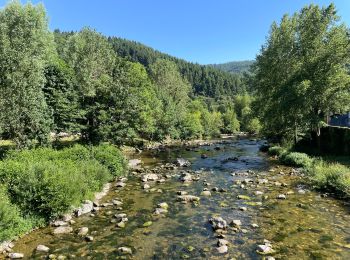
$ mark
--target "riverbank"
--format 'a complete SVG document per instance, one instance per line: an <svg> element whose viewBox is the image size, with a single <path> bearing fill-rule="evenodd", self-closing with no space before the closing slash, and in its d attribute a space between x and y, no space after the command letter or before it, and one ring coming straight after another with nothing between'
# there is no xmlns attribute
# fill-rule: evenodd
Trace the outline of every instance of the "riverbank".
<svg viewBox="0 0 350 260"><path fill-rule="evenodd" d="M1 200L0 204L3 214L0 218L0 226L5 227L0 229L0 252L6 253L11 252L14 245L13 240L18 238L46 225L50 222L61 232L69 231L70 222L73 216L78 216L99 210L99 201L107 194L112 183L108 181L112 178L117 178L117 182L122 185L124 179L119 177L126 174L126 162L116 148L107 144L97 147L86 147L79 145L72 146L74 147L57 150L42 148L25 151L10 151L4 160L0 162L0 179L5 185L0 191ZM171 140L161 143L153 143L142 149L155 150L186 146L189 150L197 147L228 143L224 140L234 137L230 135L222 135L220 139L206 140L191 140L187 141ZM131 147L123 147L124 158L132 158L142 150ZM131 159L128 166L137 168L140 161ZM78 181L85 178L96 178L93 184ZM246 133L241 133L234 136L236 138L245 137ZM91 165L77 170L78 164ZM33 200L37 200L38 195L42 197L32 205ZM89 177L80 175L85 171ZM21 193L19 189L30 192ZM40 191L45 190L45 195ZM86 184L90 187L82 187ZM16 183L12 182L16 178Z"/></svg>
<svg viewBox="0 0 350 260"><path fill-rule="evenodd" d="M42 148L30 150L8 152L5 159L0 162L0 180L2 184L0 191L0 206L1 210L0 219L0 241L8 241L43 226L60 217L66 218L72 211L76 215L81 215L93 210L101 197L108 192L106 183L126 173L126 163L123 156L118 149L110 145L104 145L93 147L85 147L78 144L72 147L59 150L55 150L48 148ZM4 242L1 251L11 251L12 243Z"/></svg>
<svg viewBox="0 0 350 260"><path fill-rule="evenodd" d="M302 167L305 174L309 182L314 188L326 193L327 193L339 198L346 199L350 198L350 168L347 166L337 161L336 157L332 157L332 160L327 161L320 157L311 157L305 153L291 152L279 146L274 146L269 148L268 153L269 155L274 156L284 165L296 167Z"/></svg>
<svg viewBox="0 0 350 260"><path fill-rule="evenodd" d="M62 259L68 258L125 259L227 259L231 258L244 259L260 259L262 254L279 259L302 258L316 257L329 259L346 258L350 256L347 239L350 230L348 208L344 207L343 202L321 196L304 183L304 176L296 169L275 164L257 151L262 142L244 139L190 149L186 147L177 147L170 149L148 150L134 156L141 161L141 167L132 171L124 185L112 185L110 192L102 200L100 204L106 206L91 214L87 214L75 219L76 223L72 224L72 232L65 234L53 234L54 227L46 227L35 231L19 240L13 250L24 254L26 258L39 259L50 256ZM221 230L211 221L220 217L223 221ZM188 167L179 167L173 163L177 158ZM39 244L49 248L48 252L37 251ZM82 231L88 232L83 236L78 234Z"/></svg>

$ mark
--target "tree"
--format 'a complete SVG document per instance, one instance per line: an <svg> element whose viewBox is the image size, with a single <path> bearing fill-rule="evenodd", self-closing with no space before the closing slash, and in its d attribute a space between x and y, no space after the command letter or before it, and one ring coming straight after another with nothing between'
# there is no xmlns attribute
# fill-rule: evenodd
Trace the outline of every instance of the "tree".
<svg viewBox="0 0 350 260"><path fill-rule="evenodd" d="M0 11L0 108L1 112L0 117L0 129L10 138L12 138L18 147L26 147L31 146L37 143L44 144L48 142L49 135L52 122L42 89L45 82L44 71L46 65L54 51L54 46L53 37L48 28L46 13L42 5L33 6L32 4L21 5L19 1L12 1L4 9Z"/></svg>
<svg viewBox="0 0 350 260"><path fill-rule="evenodd" d="M113 81L109 88L105 88L97 91L98 109L96 109L97 123L96 130L100 140L108 140L117 144L133 144L137 138L144 138L150 140L154 139L156 134L158 118L161 113L160 108L161 103L156 96L155 88L150 79L144 67L138 63L133 63L117 58L113 72Z"/></svg>
<svg viewBox="0 0 350 260"><path fill-rule="evenodd" d="M223 126L224 124L223 131L226 133L234 133L240 130L240 122L238 121L237 116L234 110L230 109L224 113L222 117L223 119Z"/></svg>
<svg viewBox="0 0 350 260"><path fill-rule="evenodd" d="M348 107L349 99L349 87L350 77L345 67L350 61L350 49L348 29L344 25L338 23L339 19L336 13L335 6L332 4L325 8L321 8L315 5L306 6L299 12L290 17L285 15L279 24L273 23L267 42L262 48L254 67L255 76L254 83L256 89L257 105L260 116L264 125L265 133L277 135L281 138L289 138L293 136L296 142L299 134L304 134L311 130L318 130L322 124L326 114L332 111Z"/></svg>
<svg viewBox="0 0 350 260"><path fill-rule="evenodd" d="M155 83L157 96L162 102L162 114L159 124L160 136L169 136L173 138L179 138L180 136L179 127L185 118L187 105L189 101L190 86L188 82L182 78L175 63L165 60L158 60L150 67L151 76Z"/></svg>
<svg viewBox="0 0 350 260"><path fill-rule="evenodd" d="M84 116L80 108L79 95L76 89L75 75L73 70L61 59L57 57L54 62L48 65L45 70L45 74L46 82L43 89L44 91L46 101L52 114L55 132L60 133L60 132L77 133L81 131L82 127L80 123Z"/></svg>
<svg viewBox="0 0 350 260"><path fill-rule="evenodd" d="M78 33L71 36L67 41L63 57L66 62L75 72L77 83L77 90L81 100L82 108L84 111L85 119L83 123L84 127L82 133L85 140L94 143L101 141L98 131L98 112L100 105L99 101L97 98L97 92L103 92L108 90L113 83L113 70L115 66L116 56L110 45L105 37L95 31L88 28L85 28Z"/></svg>

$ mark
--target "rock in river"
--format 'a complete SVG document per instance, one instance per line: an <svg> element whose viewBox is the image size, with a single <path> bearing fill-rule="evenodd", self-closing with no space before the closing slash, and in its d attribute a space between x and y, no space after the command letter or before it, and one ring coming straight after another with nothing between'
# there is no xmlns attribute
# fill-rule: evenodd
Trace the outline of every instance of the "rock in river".
<svg viewBox="0 0 350 260"><path fill-rule="evenodd" d="M225 245L221 246L217 248L218 253L223 254L228 252L228 247Z"/></svg>
<svg viewBox="0 0 350 260"><path fill-rule="evenodd" d="M73 232L73 228L68 226L62 226L55 228L53 232L53 234L65 234Z"/></svg>
<svg viewBox="0 0 350 260"><path fill-rule="evenodd" d="M209 219L209 223L211 224L213 229L215 230L220 229L225 229L227 228L227 224L226 220L225 220L221 217L214 217Z"/></svg>
<svg viewBox="0 0 350 260"><path fill-rule="evenodd" d="M190 173L186 172L182 174L180 178L181 181L184 182L189 182L193 181L193 177Z"/></svg>
<svg viewBox="0 0 350 260"><path fill-rule="evenodd" d="M180 195L182 196L178 196L178 200L184 202L184 203L191 202L197 202L201 199L200 198L192 195Z"/></svg>
<svg viewBox="0 0 350 260"><path fill-rule="evenodd" d="M147 174L143 175L141 179L143 183L144 182L153 181L159 180L157 179L159 178L157 174L151 173L152 174Z"/></svg>
<svg viewBox="0 0 350 260"><path fill-rule="evenodd" d="M36 249L36 251L41 252L45 252L45 253L49 252L50 248L44 245L38 245Z"/></svg>
<svg viewBox="0 0 350 260"><path fill-rule="evenodd" d="M160 208L164 209L168 209L169 205L165 202L161 202L163 203L159 203L157 206Z"/></svg>
<svg viewBox="0 0 350 260"><path fill-rule="evenodd" d="M286 195L282 194L279 194L277 197L277 199L280 199L285 200L286 199Z"/></svg>
<svg viewBox="0 0 350 260"><path fill-rule="evenodd" d="M184 167L188 167L192 164L187 160L182 158L177 158L175 163L177 166Z"/></svg>
<svg viewBox="0 0 350 260"><path fill-rule="evenodd" d="M78 217L84 214L89 213L93 210L94 206L93 207L93 202L89 200L85 200L81 207L75 210L75 213L77 217Z"/></svg>
<svg viewBox="0 0 350 260"><path fill-rule="evenodd" d="M8 255L10 259L20 259L24 258L24 254L20 253L11 253Z"/></svg>
<svg viewBox="0 0 350 260"><path fill-rule="evenodd" d="M211 196L211 192L207 190L203 190L201 193L202 196Z"/></svg>
<svg viewBox="0 0 350 260"><path fill-rule="evenodd" d="M134 169L138 167L141 163L142 161L139 159L131 159L130 161L129 159L128 166L129 168Z"/></svg>
<svg viewBox="0 0 350 260"><path fill-rule="evenodd" d="M119 247L118 250L120 253L125 254L132 254L132 252L131 248L125 247Z"/></svg>
<svg viewBox="0 0 350 260"><path fill-rule="evenodd" d="M88 227L81 227L78 231L78 235L81 236L86 236L89 231Z"/></svg>
<svg viewBox="0 0 350 260"><path fill-rule="evenodd" d="M230 224L230 225L234 227L239 228L242 224L241 220L232 220Z"/></svg>

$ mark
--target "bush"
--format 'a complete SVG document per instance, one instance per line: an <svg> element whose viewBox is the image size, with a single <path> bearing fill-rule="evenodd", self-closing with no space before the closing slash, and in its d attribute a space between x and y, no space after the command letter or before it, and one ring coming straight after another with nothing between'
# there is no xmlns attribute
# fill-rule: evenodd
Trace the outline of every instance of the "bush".
<svg viewBox="0 0 350 260"><path fill-rule="evenodd" d="M104 145L88 148L77 144L76 146L59 150L55 150L47 148L41 148L33 150L17 151L12 151L7 155L5 160L0 162L0 182L5 184L8 192L9 197L12 203L16 204L23 214L32 216L42 219L49 220L69 211L72 206L78 206L83 200L92 198L94 193L102 189L104 184L113 179L113 177L122 175L126 167L126 162L120 151L113 146L109 145Z"/></svg>
<svg viewBox="0 0 350 260"><path fill-rule="evenodd" d="M12 202L19 206L22 212L29 215L33 214L48 220L68 211L70 207L79 205L83 199L91 198L94 192L101 190L102 186L112 178L106 167L102 165L96 160L89 160L79 164L72 160L57 160L19 163L16 161L9 160L2 163L0 167L1 176L6 176L6 180L9 194Z"/></svg>
<svg viewBox="0 0 350 260"><path fill-rule="evenodd" d="M32 224L29 220L25 220L21 215L19 209L15 205L11 204L4 187L0 187L0 242L3 241L8 240L14 237L19 234L22 234L28 231L32 228Z"/></svg>
<svg viewBox="0 0 350 260"><path fill-rule="evenodd" d="M341 194L347 197L350 197L350 169L343 165L336 163L328 164L321 161L317 163L310 167L308 171L309 172L311 181L320 189L331 191Z"/></svg>
<svg viewBox="0 0 350 260"><path fill-rule="evenodd" d="M287 151L283 148L279 146L273 146L268 149L268 154L271 156L280 156Z"/></svg>
<svg viewBox="0 0 350 260"><path fill-rule="evenodd" d="M288 166L300 167L304 167L307 168L311 166L313 162L313 159L308 156L307 154L296 152L291 152L289 153L283 153L280 157L280 161L284 164Z"/></svg>
<svg viewBox="0 0 350 260"><path fill-rule="evenodd" d="M98 146L92 148L92 156L103 165L106 166L113 175L114 176L122 176L125 171L127 167L127 163L122 153L117 149L113 146L104 144L106 145L102 145Z"/></svg>

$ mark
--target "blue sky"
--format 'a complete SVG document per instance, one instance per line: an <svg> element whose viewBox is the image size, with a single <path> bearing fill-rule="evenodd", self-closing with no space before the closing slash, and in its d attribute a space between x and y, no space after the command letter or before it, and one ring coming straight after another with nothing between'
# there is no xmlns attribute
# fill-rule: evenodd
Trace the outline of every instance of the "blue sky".
<svg viewBox="0 0 350 260"><path fill-rule="evenodd" d="M89 26L106 35L117 36L132 40L138 41L161 51L190 61L203 64L214 63L219 63L236 60L254 59L265 39L272 21L280 21L283 14L295 12L307 4L314 3L327 6L330 2L334 2L343 21L350 26L350 0L337 0L333 1L323 0L308 1L304 0L45 0L39 1L33 0L34 3L43 2L47 10L51 29L58 28L62 30L78 30L85 26ZM8 1L0 0L0 6L4 6Z"/></svg>

